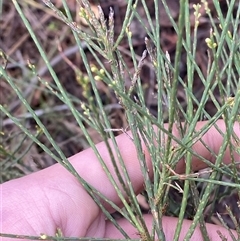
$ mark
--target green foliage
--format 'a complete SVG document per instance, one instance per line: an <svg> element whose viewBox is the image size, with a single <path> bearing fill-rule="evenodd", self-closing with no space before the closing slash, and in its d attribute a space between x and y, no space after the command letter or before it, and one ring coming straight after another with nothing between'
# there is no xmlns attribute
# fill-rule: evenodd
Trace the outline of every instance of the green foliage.
<svg viewBox="0 0 240 241"><path fill-rule="evenodd" d="M203 213L214 187L221 185L240 188L239 179L235 174L238 170L228 168L222 165L223 154L228 146L233 150L232 137L239 141L239 137L234 136L233 127L234 121L239 121L240 89L239 77L240 73L239 32L240 7L234 15L235 0L229 0L227 12L224 16L217 0L213 1L219 21L216 25L206 0L194 6L195 25L193 39L190 33L192 27L189 21L190 15L188 1L181 0L178 23L172 18L166 0L161 0L166 12L178 37L174 62L170 61L169 53L164 53L160 43L161 22L158 15L159 7L159 2L154 0L155 16L155 23L151 18L145 1L127 1L126 15L119 35L115 37L114 11L110 8L107 21L101 8L97 17L91 7L90 3L86 0L79 1L79 12L89 25L91 32L86 32L74 23L67 1L63 0L64 13L59 10L50 0L42 1L71 29L87 73L87 77L78 72L79 82L83 87L85 97L90 96L90 85L94 96L81 101L82 110L77 110L74 105L74 100L68 93L59 80L41 44L20 5L17 1L13 0L13 3L36 46L55 84L38 79L51 94L55 96L70 109L72 115L92 148L98 157L101 164L124 205L124 210L118 209L107 197L102 197L135 226L143 240L154 240L154 236L160 240L166 240L162 227L162 219L167 202L172 202L169 198L170 187L181 190L175 181L183 180L181 207L177 214L179 218L174 240L178 240L181 227L186 211L188 200L192 197L195 211L193 221L186 235L185 240L189 240L199 222L204 239L209 240L204 222ZM150 233L146 227L141 210L133 190L129 176L119 151L109 119L97 86L97 81L102 81L115 95L125 112L129 129L132 134L145 182L147 197L152 214L154 214L153 229ZM130 237L121 229L111 216L101 205L98 198L100 194L83 180L74 169L41 120L35 112L17 84L4 67L0 68L4 81L10 85L28 112L36 122L38 131L34 133L30 130L8 110L8 106L0 105L1 113L11 119L25 134L20 145L27 136L32 142L27 145L26 151L34 141L46 153L74 174L98 204L105 214L120 230L126 239ZM222 117L226 124L226 133L221 133L224 141L214 165L200 156L198 157L209 166L209 178L205 180L192 172L191 165L192 156L196 154L191 147ZM204 74L197 64L196 59L197 34L201 15L200 7L204 7L211 21L212 28L206 41L208 48L208 60L207 75ZM154 94L158 103L156 116L151 114L144 96L145 90L141 82L141 71L148 55L155 74L157 90ZM102 137L108 147L112 162L118 174L119 181L129 198L127 202L95 146L94 141L88 131L87 126L94 128ZM146 49L139 58L135 53L132 41L131 23L134 18L138 20L149 35L145 39ZM127 39L135 71L130 71L122 55L120 44L123 39ZM154 174L154 181L150 180L142 147L143 140L152 158ZM194 80L196 73L201 80L204 90L200 99L193 94ZM181 79L179 71L182 53L186 53L187 71L187 80ZM173 171L178 162L183 157L186 161L185 174L179 175ZM184 108L176 97L179 85L184 88L186 100L186 108ZM137 4L142 4L148 20L149 27L142 21L136 9ZM212 116L205 110L206 104L209 99L213 102L217 110ZM234 183L223 182L218 180L218 174L225 174L234 178ZM19 147L11 153L6 152L5 147L1 146L0 150L6 160L2 166L8 161L8 157L18 151ZM88 60L83 45L87 48L98 65L94 67ZM40 131L48 139L51 146L47 146L38 139ZM115 159L113 153L107 141L109 137L112 141L119 160ZM195 128L199 120L207 120L202 129L196 132ZM203 193L199 194L197 185L203 181L206 185ZM179 132L179 137L173 136L173 128L176 124ZM234 215L229 208L229 215L237 226ZM219 90L221 102L215 96L215 89ZM125 81L128 77L131 81L131 85L127 87ZM121 172L116 162L120 163ZM222 79L228 80L223 84ZM170 123L166 128L165 122ZM157 127L157 132L153 126Z"/></svg>

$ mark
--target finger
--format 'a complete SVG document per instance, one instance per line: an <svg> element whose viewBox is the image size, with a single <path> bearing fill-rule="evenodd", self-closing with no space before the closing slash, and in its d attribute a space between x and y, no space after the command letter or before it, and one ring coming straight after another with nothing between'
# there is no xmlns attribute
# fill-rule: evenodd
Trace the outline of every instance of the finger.
<svg viewBox="0 0 240 241"><path fill-rule="evenodd" d="M222 240L219 235L219 231L225 238L224 240L232 240L232 239L228 231L223 227L216 225L210 224L206 224L206 227L210 240L218 241ZM177 218L169 217L163 217L163 229L165 236L166 240L173 240L174 238L174 232L175 232L178 220ZM139 233L138 233L136 228L135 228L125 219L121 219L117 222L129 236L132 239L139 239L140 237ZM106 226L105 238L116 239L124 238L123 236L115 226L110 222L108 222ZM184 220L182 226L180 235L177 240L184 240L184 238L188 231L191 224L191 220ZM197 226L191 238L191 241L202 241L204 240L201 233L199 226ZM152 216L150 215L144 215L144 218L149 231L151 234L152 226ZM234 234L237 239L237 236L236 231L232 230L231 230L233 234Z"/></svg>
<svg viewBox="0 0 240 241"><path fill-rule="evenodd" d="M219 132L226 133L226 128L225 124L223 120L218 120L216 124L216 125L220 130L220 131L214 126L212 126L208 132L201 138L201 142L200 140L195 143L192 148L198 155L209 161L213 163L215 162L216 158L212 153L213 153L217 156L221 147L222 147L223 141L223 135ZM205 163L196 156L193 156L192 161L192 169L193 171L197 171L207 167L207 164ZM224 164L229 165L232 161L229 147L227 148L224 155L223 160ZM179 173L184 173L185 171L185 160L181 159L178 163L176 167L176 172ZM236 163L240 161L240 156L238 152L236 150L240 147L239 144L235 143L236 148L233 151L233 157ZM236 122L234 126L234 131L236 135L236 136L240 137L240 124ZM200 130L201 129L208 124L207 123L206 121L202 121L204 122L198 122L196 129L196 131ZM176 126L174 132L177 133Z"/></svg>
<svg viewBox="0 0 240 241"><path fill-rule="evenodd" d="M118 205L121 205L120 200L114 188L106 174L100 162L92 150L93 149L88 149L74 156L69 159L81 177L84 179L94 187L108 199L112 201ZM139 162L135 146L132 140L126 134L122 134L116 138L117 145L120 152L125 165L133 187L135 193L139 193L143 188L143 179ZM97 149L109 172L115 181L118 187L124 194L124 191L119 181L113 164L107 148L105 143L100 143L96 145ZM149 154L145 151L147 166L150 171L149 175L152 176L152 165ZM120 163L114 148L113 144L110 140L109 143L117 164L121 171ZM105 204L110 211L111 207L109 205ZM123 175L122 171L121 173L122 177Z"/></svg>
<svg viewBox="0 0 240 241"><path fill-rule="evenodd" d="M110 182L98 159L92 150L89 149L70 158L70 160L80 175L83 178L97 189L104 195L118 205L120 205L120 201L113 186ZM143 189L143 177L137 155L136 149L133 142L125 133L116 138L118 148L125 163L126 168L130 177L131 183L136 193ZM204 158L212 162L216 160L209 150L210 149L217 154L223 142L223 137L215 127L211 127L209 131L201 138L202 142L200 140L192 146L193 150ZM97 145L99 153L116 181L118 186L121 187L119 183L107 148L104 142ZM192 167L194 171L207 167L205 163L195 156L194 155L192 162ZM143 144L143 150L145 154L145 157L149 172L150 177L153 176L151 158L146 148ZM180 160L177 165L176 172L183 173L185 169L185 160ZM223 160L227 165L231 161L229 148L227 149L224 156ZM220 130L224 133L226 128L223 120L219 120L216 124ZM234 130L237 136L240 136L240 131L239 124L235 123ZM197 125L196 130L201 129L208 122L199 122ZM240 159L240 155L236 152L232 153L236 161ZM177 138L178 132L176 127L174 127L173 133ZM110 145L113 151L114 152L114 148L110 140ZM115 152L116 162L118 159Z"/></svg>

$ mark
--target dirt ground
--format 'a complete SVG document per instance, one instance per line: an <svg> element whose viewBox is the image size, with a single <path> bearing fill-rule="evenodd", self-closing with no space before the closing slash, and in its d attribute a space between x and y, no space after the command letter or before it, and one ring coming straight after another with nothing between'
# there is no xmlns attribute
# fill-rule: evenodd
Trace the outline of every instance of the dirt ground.
<svg viewBox="0 0 240 241"><path fill-rule="evenodd" d="M45 65L36 47L11 1L4 0L2 5L0 49L5 53L8 59L6 67L7 71L14 79L31 104L32 108L38 112L41 119L66 156L70 156L88 147L82 132L71 115L69 109L60 102L57 98L50 94L38 80L28 65L29 62L35 65L36 73L49 82L52 81ZM82 75L87 75L79 54L76 48L76 44L68 26L59 20L51 10L47 8L41 0L21 0L20 4L29 21L64 87L70 94L78 99L84 99L82 87L77 80L76 71L74 71L73 65L78 67ZM42 151L38 146L33 143L6 117L1 114L1 127L5 136L0 137L4 147L0 156L3 169L1 182L33 172L53 164L53 160ZM233 224L226 212L225 204L232 206L232 211L239 219L240 215L237 205L238 195L232 190L221 190L219 194L226 194L224 198L218 200L213 211L209 212L210 207L205 213L206 221L220 224L215 212L219 212L230 227L234 228ZM23 116L25 125L34 131L36 123L26 115L26 110L20 102L9 85L2 79L0 85L0 104L5 104L14 116ZM207 76L208 48L204 40L209 37L210 21L202 7L199 26L196 56L196 61L205 76ZM117 105L118 101L105 84L99 83L98 88L104 104L109 110L108 114L113 128L121 128L127 126L123 110ZM164 52L168 51L173 62L178 38L162 5L159 12L161 29L160 34L161 46ZM97 9L97 5L101 5L105 15L108 16L109 8L112 7L115 13L115 36L120 33L126 10L126 2L122 0L100 0L91 2L93 9ZM135 18L130 27L132 35L134 50L140 57L145 48L144 38L146 37L146 32L139 24ZM141 74L142 84L152 89L155 84L153 70L150 65L145 64ZM79 8L75 0L68 0L69 7L75 19L76 23L81 24L84 31L89 31L88 25L83 23L78 14ZM175 0L168 0L168 5L174 21L178 19L179 9L179 2ZM194 86L194 94L199 100L204 89L199 76L195 73ZM130 70L133 65L129 55L129 48L127 40L123 40L120 45L122 53L129 62ZM150 94L146 92L146 100L151 113L156 114L157 104L156 99L152 98ZM187 80L186 54L183 54L180 65L180 74L183 80ZM177 97L184 108L186 107L185 92L179 84ZM193 4L200 2L197 0L190 0L190 7L191 16L189 20L193 27L195 22ZM207 112L212 116L216 113L216 106L209 100L206 107ZM154 23L154 7L153 0L148 0L147 4ZM142 18L143 22L147 22L142 5L139 4L137 11ZM96 143L101 140L97 132L89 128L90 132ZM223 13L227 12L227 4L225 0L219 0ZM209 7L216 18L216 13L212 0L208 0ZM63 8L60 0L54 0L53 2L59 9ZM39 140L49 146L48 142L43 135ZM180 199L179 195L173 192L172 195L174 200ZM92 56L87 52L89 62L94 63ZM216 98L220 101L219 93L215 91ZM191 217L191 212L187 217ZM227 80L222 79L223 83ZM193 36L193 28L191 34Z"/></svg>

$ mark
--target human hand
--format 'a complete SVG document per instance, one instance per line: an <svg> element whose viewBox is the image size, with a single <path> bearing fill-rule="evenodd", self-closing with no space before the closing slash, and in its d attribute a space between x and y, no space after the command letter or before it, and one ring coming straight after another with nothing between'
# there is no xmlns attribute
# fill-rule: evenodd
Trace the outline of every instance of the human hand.
<svg viewBox="0 0 240 241"><path fill-rule="evenodd" d="M104 215L96 204L75 177L59 164L55 165L33 174L14 180L5 183L1 185L1 233L6 233L37 236L43 233L50 236L55 236L57 228L60 228L65 237L120 238L124 238L113 225L113 224L106 220ZM69 159L79 175L117 205L122 206L121 202L115 190L106 175L93 151L89 149L75 155ZM134 189L136 194L143 190L143 179L136 152L133 142L124 134L117 137L118 146L124 160ZM222 143L222 137L213 126L202 138L203 142L217 154ZM177 218L164 217L163 222L163 226L167 240L172 240L174 232L177 222ZM105 143L101 143L96 146L100 154L113 175L115 173ZM220 240L216 231L219 230L228 238L228 232L223 228L209 223L207 227L211 240ZM128 223L127 220L121 219L117 221L129 235L132 238L138 239L137 230ZM205 158L214 162L213 158L209 152L201 142L197 142L193 147L195 151ZM193 157L192 163L192 167L195 171L205 167L204 163ZM183 224L181 234L178 240L182 240L192 222L186 220ZM175 171L181 174L184 170L184 161L180 160ZM149 170L149 175L152 176L152 169L150 157L145 149L147 163ZM201 240L201 233L197 228L191 240ZM224 161L227 165L230 160L229 150L227 150L224 157ZM224 132L225 126L223 121L218 121L216 125ZM146 223L151 227L151 215L145 215ZM235 124L235 133L240 137L240 130L239 125ZM234 152L235 160L240 160L240 155ZM105 207L111 212L111 207L105 203ZM198 130L204 123L199 121ZM9 238L2 238L2 241L13 240Z"/></svg>

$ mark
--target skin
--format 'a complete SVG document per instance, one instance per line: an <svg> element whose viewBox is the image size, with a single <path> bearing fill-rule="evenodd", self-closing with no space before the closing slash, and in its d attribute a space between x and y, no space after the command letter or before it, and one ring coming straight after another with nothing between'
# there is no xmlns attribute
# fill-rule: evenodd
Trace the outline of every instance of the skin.
<svg viewBox="0 0 240 241"><path fill-rule="evenodd" d="M61 229L64 236L69 237L87 237L124 238L109 221L106 221L104 216L98 207L74 176L58 163L48 168L21 178L7 182L1 185L0 189L1 197L1 233L6 233L28 235L39 235L43 233L54 237L57 228ZM109 199L119 206L122 205L115 191L102 168L97 158L91 149L88 149L68 158L81 177L82 177ZM118 146L124 160L136 194L140 192L143 188L143 180L134 145L130 139L125 133L117 137ZM222 143L222 137L213 126L201 139L217 154ZM172 240L177 222L176 218L168 217L164 217L163 227L166 235L166 240ZM210 224L207 224L207 228L210 238L215 241L221 240L216 232L218 230L231 240L227 231L222 227ZM114 170L106 147L104 143L98 143L97 148L103 159L108 167L114 175ZM136 229L129 224L125 219L119 219L119 224L126 230L130 237L139 239ZM193 147L194 150L212 162L214 162L214 158L199 141ZM192 162L192 168L196 171L207 166L194 156ZM150 177L153 176L151 159L144 145L144 149ZM192 221L185 220L184 222L179 240L183 239ZM175 171L180 174L184 172L185 165L184 160L180 160ZM200 230L196 229L191 240L202 240ZM224 162L228 165L230 161L229 154L229 150L227 150L224 157ZM218 127L224 132L225 128L224 122L220 120L217 123ZM236 122L234 129L237 136L240 136L240 126ZM145 219L151 229L151 215L146 215ZM234 153L234 159L240 161L240 154ZM200 129L205 123L200 121L196 129ZM104 205L108 210L112 211L110 207L105 203ZM2 241L12 240L14 239L2 238ZM176 128L174 132L177 137Z"/></svg>

